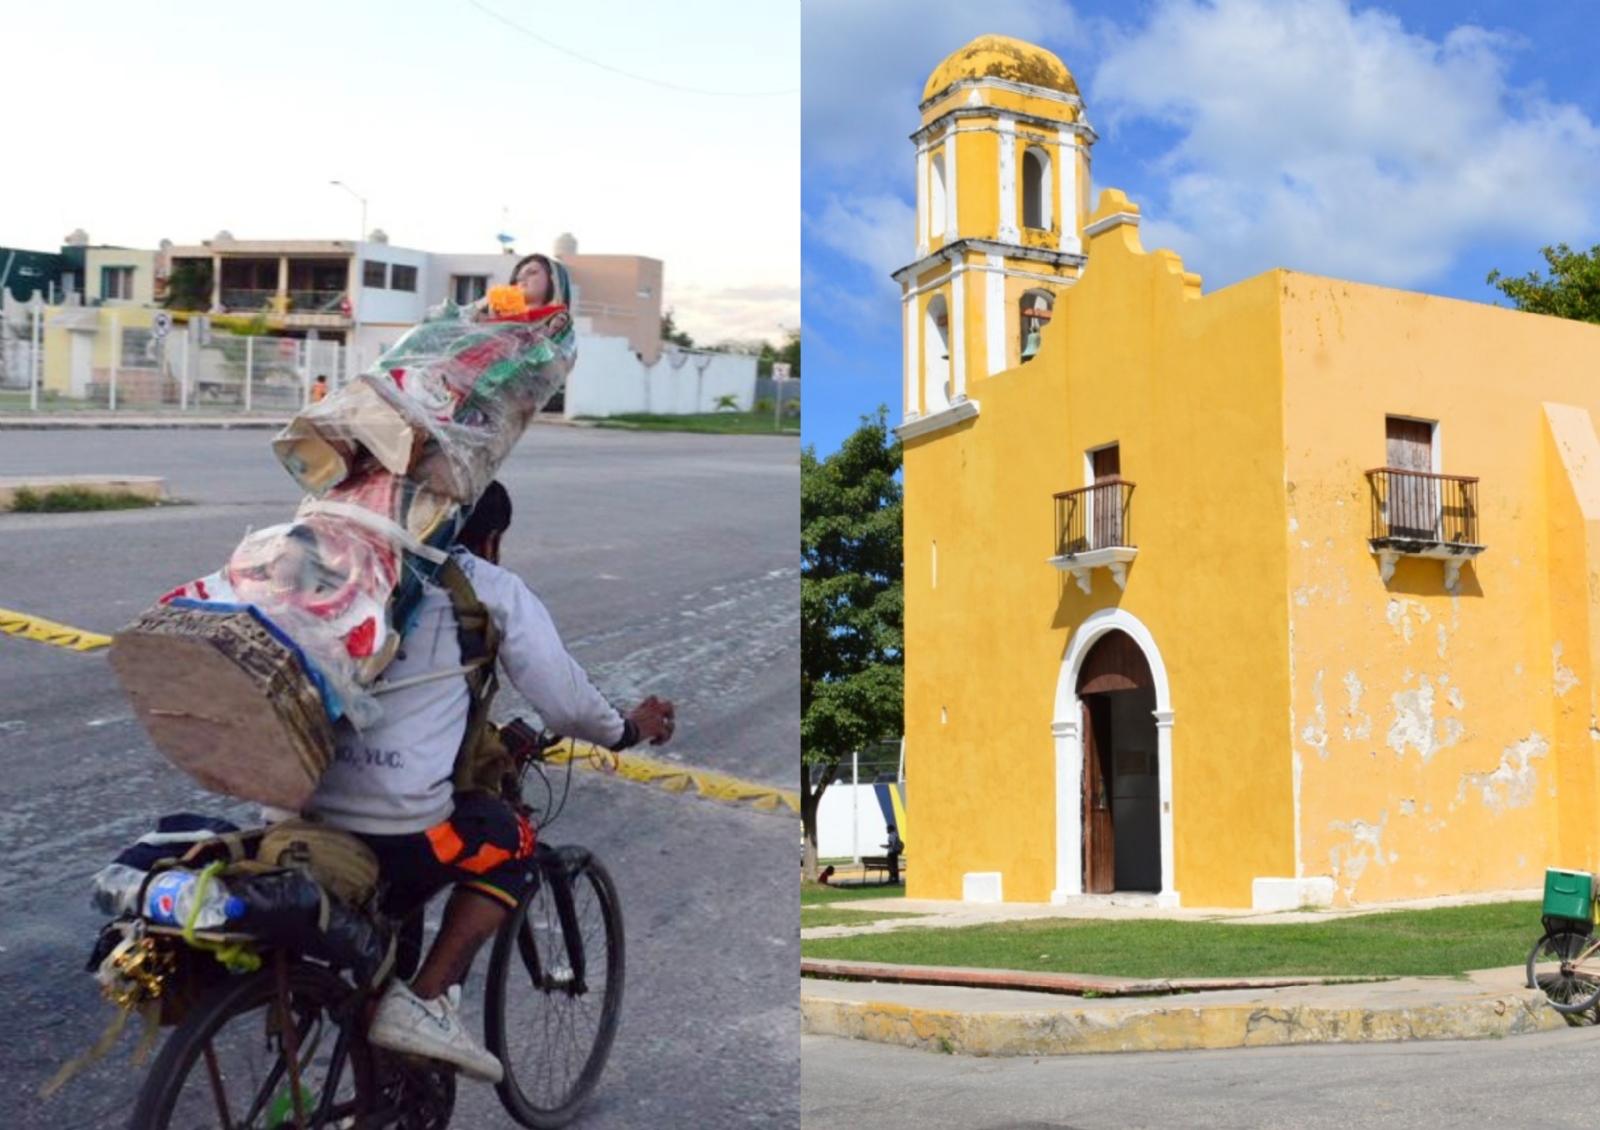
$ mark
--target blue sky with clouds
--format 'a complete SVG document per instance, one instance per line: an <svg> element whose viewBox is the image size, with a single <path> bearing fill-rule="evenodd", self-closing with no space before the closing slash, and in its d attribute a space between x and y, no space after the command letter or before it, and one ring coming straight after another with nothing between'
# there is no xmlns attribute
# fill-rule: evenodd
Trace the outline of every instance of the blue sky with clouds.
<svg viewBox="0 0 1600 1130"><path fill-rule="evenodd" d="M1560 241L1585 249L1600 242L1600 6L1591 0L1396 0L1378 5L1326 0L992 0L980 7L963 0L806 0L802 15L802 291L806 386L804 440L826 455L881 403L896 423L901 415L899 290L888 274L914 258L914 149L907 136L920 125L917 103L928 74L950 53L981 34L1004 34L1038 43L1058 55L1077 79L1099 140L1092 150L1093 199L1106 187L1122 188L1143 209L1142 244L1176 250L1209 292L1276 267L1482 302L1505 301L1484 279L1493 267L1515 276L1544 266L1538 249Z"/></svg>

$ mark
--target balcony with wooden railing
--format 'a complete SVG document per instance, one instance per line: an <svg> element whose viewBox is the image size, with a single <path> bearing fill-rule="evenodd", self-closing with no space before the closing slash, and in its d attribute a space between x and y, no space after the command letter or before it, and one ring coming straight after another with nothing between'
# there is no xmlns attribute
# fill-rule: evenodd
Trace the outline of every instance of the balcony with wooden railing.
<svg viewBox="0 0 1600 1130"><path fill-rule="evenodd" d="M1437 559L1444 563L1446 588L1454 593L1459 583L1460 567L1487 548L1479 540L1478 478L1382 467L1365 472L1371 489L1371 550L1379 557L1383 581L1391 581L1398 559L1409 556Z"/></svg>
<svg viewBox="0 0 1600 1130"><path fill-rule="evenodd" d="M1057 568L1072 573L1084 593L1091 592L1091 571L1097 567L1108 567L1119 588L1125 588L1127 566L1138 554L1132 539L1131 497L1136 484L1119 478L1109 478L1086 487L1054 495L1055 517L1055 555L1048 560Z"/></svg>

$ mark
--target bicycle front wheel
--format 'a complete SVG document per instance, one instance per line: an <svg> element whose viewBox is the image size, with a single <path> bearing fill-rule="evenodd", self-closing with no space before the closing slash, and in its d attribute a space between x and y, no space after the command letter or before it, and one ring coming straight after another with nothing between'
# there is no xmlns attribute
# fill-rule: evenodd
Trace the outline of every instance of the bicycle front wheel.
<svg viewBox="0 0 1600 1130"><path fill-rule="evenodd" d="M1529 984L1541 990L1552 1007L1564 1014L1577 1014L1592 1008L1600 1001L1600 951L1600 941L1580 929L1558 929L1545 934L1530 953L1527 972Z"/></svg>
<svg viewBox="0 0 1600 1130"><path fill-rule="evenodd" d="M618 1026L624 982L624 933L618 893L606 869L586 852L570 849L541 860L537 886L497 934L488 973L485 1007L487 1047L501 1059L505 1074L497 1089L505 1108L520 1124L542 1130L565 1125L594 1090L607 1058ZM563 924L562 906L570 895L570 913Z"/></svg>
<svg viewBox="0 0 1600 1130"><path fill-rule="evenodd" d="M333 973L320 967L297 963L289 968L288 1009L281 1008L275 971L270 968L238 979L190 1013L168 1038L141 1092L129 1125L131 1130L218 1128L253 1130L290 1126L325 1128L352 1126L365 1101L364 1061L359 1061L332 1012L349 991Z"/></svg>

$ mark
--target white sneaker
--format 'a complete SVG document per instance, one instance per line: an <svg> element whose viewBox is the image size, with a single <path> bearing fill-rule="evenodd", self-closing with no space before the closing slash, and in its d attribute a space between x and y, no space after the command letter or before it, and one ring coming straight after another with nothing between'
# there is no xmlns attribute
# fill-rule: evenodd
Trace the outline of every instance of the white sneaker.
<svg viewBox="0 0 1600 1130"><path fill-rule="evenodd" d="M378 1047L450 1063L469 1075L493 1083L500 1083L503 1073L502 1065L494 1055L479 1046L462 1023L454 1003L447 995L428 1001L422 1000L398 979L391 983L381 1000L369 1032L369 1041Z"/></svg>

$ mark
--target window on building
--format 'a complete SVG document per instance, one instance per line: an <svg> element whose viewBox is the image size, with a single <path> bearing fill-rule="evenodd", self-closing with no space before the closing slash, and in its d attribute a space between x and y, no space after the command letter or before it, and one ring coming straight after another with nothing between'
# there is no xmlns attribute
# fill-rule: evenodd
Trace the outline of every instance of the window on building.
<svg viewBox="0 0 1600 1130"><path fill-rule="evenodd" d="M397 291L412 293L416 292L418 272L415 266L400 264L395 264L391 267L390 276L390 289Z"/></svg>
<svg viewBox="0 0 1600 1130"><path fill-rule="evenodd" d="M1390 536L1415 538L1427 540L1435 538L1439 522L1439 482L1434 476L1435 422L1389 415L1386 419L1386 466L1390 470L1384 507Z"/></svg>
<svg viewBox="0 0 1600 1130"><path fill-rule="evenodd" d="M951 383L950 332L947 301L940 293L931 298L926 309L926 324L924 336L924 371L923 412L925 416L949 407L952 393Z"/></svg>
<svg viewBox="0 0 1600 1130"><path fill-rule="evenodd" d="M1090 499L1090 527L1093 531L1092 549L1123 545L1123 523L1120 454L1120 445L1112 444L1088 452L1094 484Z"/></svg>
<svg viewBox="0 0 1600 1130"><path fill-rule="evenodd" d="M481 275L452 275L450 283L450 296L452 301L459 305L467 305L483 297L487 293L488 277Z"/></svg>
<svg viewBox="0 0 1600 1130"><path fill-rule="evenodd" d="M1050 204L1050 163L1047 154L1041 149L1030 147L1025 151L1022 164L1023 222L1025 227L1040 230L1049 230L1052 223Z"/></svg>
<svg viewBox="0 0 1600 1130"><path fill-rule="evenodd" d="M387 285L387 264L381 261L367 260L363 264L363 287L374 289L385 289Z"/></svg>
<svg viewBox="0 0 1600 1130"><path fill-rule="evenodd" d="M101 284L101 297L105 300L133 300L133 286L134 268L129 266L102 267Z"/></svg>
<svg viewBox="0 0 1600 1130"><path fill-rule="evenodd" d="M1052 318L1054 297L1050 292L1042 290L1029 290L1023 295L1019 305L1020 356L1022 364L1030 361L1037 352L1040 344L1040 335L1043 327Z"/></svg>
<svg viewBox="0 0 1600 1130"><path fill-rule="evenodd" d="M944 233L946 226L946 213L947 207L944 153L941 151L934 154L931 161L931 177L929 199L929 218L931 235L938 236Z"/></svg>

